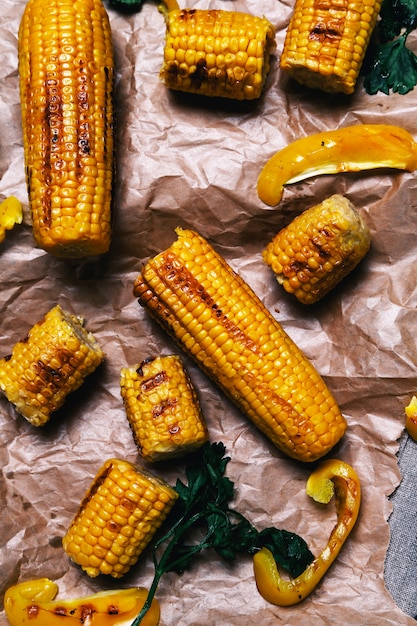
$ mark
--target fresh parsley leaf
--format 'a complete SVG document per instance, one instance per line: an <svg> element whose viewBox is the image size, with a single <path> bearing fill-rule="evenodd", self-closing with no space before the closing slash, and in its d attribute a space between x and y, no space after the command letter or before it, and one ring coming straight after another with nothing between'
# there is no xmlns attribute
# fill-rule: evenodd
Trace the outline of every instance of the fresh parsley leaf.
<svg viewBox="0 0 417 626"><path fill-rule="evenodd" d="M380 91L389 96L390 91L404 95L413 89L417 83L417 57L406 45L407 32L404 32L401 36L391 42L377 45L370 69L364 79L364 86L367 92L372 95Z"/></svg>
<svg viewBox="0 0 417 626"><path fill-rule="evenodd" d="M164 573L171 572L181 573L190 568L198 554L204 550L211 549L227 561L232 562L241 554L253 554L263 546L269 547L278 563L294 576L299 575L314 558L305 541L293 533L272 528L266 529L260 532L238 511L230 506L235 494L234 483L224 474L230 458L225 456L225 445L221 443L206 443L192 456L190 464L185 471L186 483L178 479L175 488L179 496L165 524L168 529L155 543L152 550L152 555L154 566L154 576L144 606L131 626L138 626L147 612L157 589L160 580Z"/></svg>
<svg viewBox="0 0 417 626"><path fill-rule="evenodd" d="M384 43L391 41L405 31L410 32L417 26L417 0L384 0L381 7L380 14L380 20L378 23L377 28L380 42Z"/></svg>
<svg viewBox="0 0 417 626"><path fill-rule="evenodd" d="M113 8L122 12L134 12L139 10L143 4L143 0L107 0L109 6Z"/></svg>

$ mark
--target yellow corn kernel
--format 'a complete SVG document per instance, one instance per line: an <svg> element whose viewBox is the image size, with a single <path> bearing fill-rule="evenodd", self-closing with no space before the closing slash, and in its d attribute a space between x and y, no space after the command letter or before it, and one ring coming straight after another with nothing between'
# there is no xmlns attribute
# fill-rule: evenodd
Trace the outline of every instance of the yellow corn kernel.
<svg viewBox="0 0 417 626"><path fill-rule="evenodd" d="M369 250L371 241L369 229L351 202L343 196L336 194L299 215L288 225L279 231L263 252L263 258L273 271L279 284L289 293L293 293L302 304L312 304L321 299L358 265Z"/></svg>
<svg viewBox="0 0 417 626"><path fill-rule="evenodd" d="M83 327L84 320L63 310L59 304L47 313L43 319L34 325L25 338L15 344L11 354L0 360L0 389L17 410L22 415L34 426L43 426L50 418L52 413L61 407L69 394L79 388L89 374L93 372L104 359L104 353L92 334Z"/></svg>
<svg viewBox="0 0 417 626"><path fill-rule="evenodd" d="M113 101L114 66L111 34L108 16L100 0L28 0L20 25L18 50L19 57L20 90L26 176L34 235L41 248L59 257L84 257L107 252L111 239L111 201L114 153L113 124Z"/></svg>
<svg viewBox="0 0 417 626"><path fill-rule="evenodd" d="M296 0L294 10L287 30L279 66L297 81L309 87L331 93L340 92L350 95L354 91L369 41L377 20L381 5L379 0L359 0L358 2L350 0L329 0L322 2L315 0Z"/></svg>
<svg viewBox="0 0 417 626"><path fill-rule="evenodd" d="M276 45L273 25L266 19L239 12L217 10L175 9L167 12L166 17L167 28L163 63L160 73L160 78L169 89L210 96L230 98L239 100L256 99L260 97L270 68L270 56Z"/></svg>
<svg viewBox="0 0 417 626"><path fill-rule="evenodd" d="M84 570L92 578L104 573L118 579L126 574L135 563L169 513L178 496L177 492L162 480L141 468L121 459L113 458L106 461L98 472L86 494L63 540L63 547L68 556Z"/></svg>
<svg viewBox="0 0 417 626"><path fill-rule="evenodd" d="M311 363L302 353L246 283L209 244L204 238L192 231L178 228L176 241L166 250L147 262L134 284L134 295L139 298L139 302L201 367L276 446L289 456L302 461L313 461L324 455L339 441L346 429L346 422L329 390Z"/></svg>
<svg viewBox="0 0 417 626"><path fill-rule="evenodd" d="M182 456L198 448L208 440L208 433L196 392L180 358L175 355L149 358L131 368L123 368L121 372L121 394L134 439L143 457L150 462L159 461Z"/></svg>

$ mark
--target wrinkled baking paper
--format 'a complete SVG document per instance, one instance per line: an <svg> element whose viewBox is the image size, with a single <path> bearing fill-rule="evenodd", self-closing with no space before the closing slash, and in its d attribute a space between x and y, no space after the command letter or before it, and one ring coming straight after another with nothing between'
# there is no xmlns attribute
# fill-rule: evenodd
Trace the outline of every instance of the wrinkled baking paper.
<svg viewBox="0 0 417 626"><path fill-rule="evenodd" d="M197 229L242 275L324 377L348 421L347 434L331 454L353 465L360 476L364 496L358 523L333 567L312 595L299 606L281 609L265 602L255 587L251 558L241 558L231 567L209 552L183 575L169 574L162 579L157 596L162 608L161 626L300 625L413 624L413 620L398 608L384 585L384 562L389 540L390 495L402 480L395 457L404 425L404 407L415 388L417 347L415 338L417 293L415 274L417 247L415 233L416 179L413 174L390 171L320 177L286 188L282 204L272 209L257 198L256 181L267 158L296 138L315 132L358 123L381 122L402 125L417 137L414 91L406 96L367 95L360 83L353 97L318 94L291 83L278 70L278 60L293 3L273 0L196 1L191 8L234 9L267 16L277 29L277 49L262 99L255 103L216 102L168 92L158 78L166 26L156 4L146 2L139 13L128 15L109 10L113 32L116 62L117 160L113 246L102 261L67 262L53 258L35 245L31 230L25 183L18 89L17 32L25 1L3 0L0 9L1 84L0 196L16 195L25 205L24 224L9 232L0 250L1 355L9 354L14 344L56 303L83 318L106 352L106 361L43 429L36 429L15 413L5 398L0 399L1 473L0 592L16 582L47 576L59 584L61 598L82 596L105 588L150 585L153 569L149 558L143 557L123 581L91 580L65 554L60 542L85 492L102 463L114 455L135 462L140 460L123 409L119 388L120 369L152 355L178 353L178 349L139 306L132 294L132 284L144 261L172 243L176 225ZM212 441L223 441L231 458L227 471L237 488L235 504L259 529L272 525L301 534L316 554L324 546L335 520L334 504L319 506L305 495L305 482L312 468L288 459L263 437L186 356L184 362L198 391ZM265 244L296 214L336 192L346 195L358 208L372 231L372 248L364 261L324 302L305 309L283 291L260 256ZM178 476L184 478L183 461L153 468L173 485Z"/></svg>

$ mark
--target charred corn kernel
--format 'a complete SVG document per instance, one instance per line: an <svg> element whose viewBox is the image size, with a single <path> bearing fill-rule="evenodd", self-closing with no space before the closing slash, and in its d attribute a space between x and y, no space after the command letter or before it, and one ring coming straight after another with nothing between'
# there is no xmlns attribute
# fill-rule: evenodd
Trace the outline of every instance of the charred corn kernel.
<svg viewBox="0 0 417 626"><path fill-rule="evenodd" d="M21 224L23 220L23 208L21 202L12 195L1 202L0 207L0 243L4 242L6 231L13 229L16 224Z"/></svg>
<svg viewBox="0 0 417 626"><path fill-rule="evenodd" d="M108 16L100 0L28 0L19 29L19 72L26 175L34 235L40 247L59 257L82 257L102 254L108 250L111 239L111 201L113 170L113 95L114 67L112 41Z"/></svg>
<svg viewBox="0 0 417 626"><path fill-rule="evenodd" d="M302 304L312 304L321 299L355 268L368 252L371 240L369 229L351 202L343 196L335 194L321 203L305 211L294 219L289 225L279 231L263 252L263 258L273 271L278 281L288 293L292 293Z"/></svg>
<svg viewBox="0 0 417 626"><path fill-rule="evenodd" d="M335 560L355 525L359 514L361 499L361 487L359 478L355 470L348 464L337 459L330 459L321 463L308 479L305 492L316 501L322 504L328 504L334 495L336 504L337 522L332 530L327 544L320 554L315 558L301 575L296 578L288 580L283 578L280 574L273 556L269 549L263 548L255 554L253 560L256 583L260 593L268 602L280 606L290 606L300 602L310 595Z"/></svg>
<svg viewBox="0 0 417 626"><path fill-rule="evenodd" d="M381 5L379 0L342 1L330 0L323 2L316 0L296 0L293 13L287 30L279 66L298 82L312 88L331 93L341 92L348 95L353 93L370 39L377 20Z"/></svg>
<svg viewBox="0 0 417 626"><path fill-rule="evenodd" d="M143 457L150 462L159 461L182 456L189 452L198 448L208 440L208 433L196 392L180 358L176 354L158 357L151 357L130 368L122 368L121 373L120 386L127 417L136 443Z"/></svg>
<svg viewBox="0 0 417 626"><path fill-rule="evenodd" d="M63 540L63 547L68 556L76 563L91 577L96 577L100 574L110 575L115 578L121 578L133 566L167 516L178 496L177 492L162 480L143 469L126 461L114 458L106 461L97 474L85 496Z"/></svg>
<svg viewBox="0 0 417 626"><path fill-rule="evenodd" d="M411 438L417 441L417 397L413 396L409 404L405 407L406 421L405 423L406 429Z"/></svg>
<svg viewBox="0 0 417 626"><path fill-rule="evenodd" d="M11 354L0 360L0 389L19 412L34 426L43 426L50 418L52 413L61 407L69 394L79 388L87 376L93 372L104 359L104 354L94 336L84 328L84 320L63 310L59 305L57 305L46 314L44 318L33 326L26 337L15 344Z"/></svg>
<svg viewBox="0 0 417 626"><path fill-rule="evenodd" d="M264 166L258 179L257 188L259 198L272 207L279 203L283 195L284 185L298 182L313 176L386 168L402 169L410 172L417 169L417 143L409 132L398 126L379 124L360 124L321 132L295 140L270 158Z"/></svg>
<svg viewBox="0 0 417 626"><path fill-rule="evenodd" d="M222 10L172 9L165 12L167 25L163 64L160 71L160 78L169 89L204 95L244 100L256 99L260 97L270 68L270 56L276 45L274 27L267 19L243 13Z"/></svg>
<svg viewBox="0 0 417 626"><path fill-rule="evenodd" d="M149 592L143 587L98 592L93 595L77 599L63 600L55 600L59 589L56 583L46 578L41 578L15 585L6 590L4 598L4 608L10 626L23 626L27 624L34 626L60 626L63 622L67 626L85 625L94 626L130 626L131 622L141 610ZM153 599L151 606L142 622L142 626L157 626L160 618L160 608L157 600Z"/></svg>
<svg viewBox="0 0 417 626"><path fill-rule="evenodd" d="M134 284L134 294L139 298L139 302L178 342L196 361L201 367L274 444L289 456L302 461L314 461L328 452L345 433L346 423L332 395L312 364L302 353L247 284L208 243L205 239L195 232L178 228L176 241L166 250L147 262Z"/></svg>

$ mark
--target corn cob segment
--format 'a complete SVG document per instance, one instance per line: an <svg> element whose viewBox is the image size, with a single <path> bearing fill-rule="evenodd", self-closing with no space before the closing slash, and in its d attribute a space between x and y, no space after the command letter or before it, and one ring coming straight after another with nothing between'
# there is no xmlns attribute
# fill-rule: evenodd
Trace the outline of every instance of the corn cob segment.
<svg viewBox="0 0 417 626"><path fill-rule="evenodd" d="M122 369L120 383L122 396L128 420L136 443L142 456L149 462L161 461L182 456L198 448L208 440L208 431L201 410L196 392L180 358L176 355L150 357L134 367Z"/></svg>
<svg viewBox="0 0 417 626"><path fill-rule="evenodd" d="M163 63L160 73L160 78L169 89L209 96L246 100L256 99L260 97L270 68L270 56L276 45L274 27L267 19L231 11L213 10L179 9L168 11L166 15L167 28Z"/></svg>
<svg viewBox="0 0 417 626"><path fill-rule="evenodd" d="M380 0L329 0L322 2L315 0L296 0L294 10L287 30L279 66L297 81L309 87L331 93L341 92L348 95L353 93L370 39L377 20L381 5Z"/></svg>
<svg viewBox="0 0 417 626"><path fill-rule="evenodd" d="M273 443L290 457L303 461L313 461L324 455L339 441L346 429L346 422L329 390L315 369L247 284L208 243L204 238L192 231L177 228L178 239L166 250L147 262L134 282L134 294L139 298L139 302L183 348Z"/></svg>
<svg viewBox="0 0 417 626"><path fill-rule="evenodd" d="M104 358L104 354L94 336L83 327L84 320L63 310L59 304L46 313L44 319L35 324L24 339L16 343L11 354L0 360L0 389L20 414L35 426L43 426L50 418L52 413L61 407L69 394L79 388L87 377L100 365Z"/></svg>
<svg viewBox="0 0 417 626"><path fill-rule="evenodd" d="M98 472L86 494L63 540L63 547L68 556L76 563L91 577L96 577L100 574L110 575L114 578L120 578L127 573L137 560L167 516L178 497L178 493L164 481L141 468L121 459L113 458L106 461Z"/></svg>
<svg viewBox="0 0 417 626"><path fill-rule="evenodd" d="M109 18L100 0L28 0L20 25L18 45L21 105L26 175L34 235L40 247L59 257L84 257L107 252L111 239L111 201L114 153L113 144L113 101L114 62Z"/></svg>
<svg viewBox="0 0 417 626"><path fill-rule="evenodd" d="M289 225L279 231L263 252L264 261L272 268L277 280L288 293L293 293L302 304L311 304L320 300L357 266L369 250L371 241L369 229L351 202L343 196L336 194L305 211L294 219Z"/></svg>

